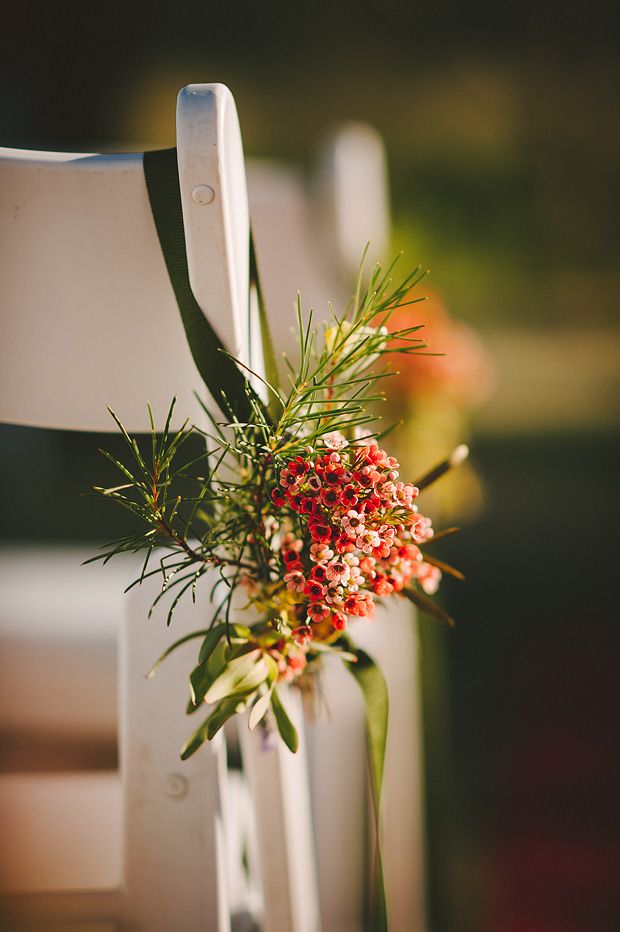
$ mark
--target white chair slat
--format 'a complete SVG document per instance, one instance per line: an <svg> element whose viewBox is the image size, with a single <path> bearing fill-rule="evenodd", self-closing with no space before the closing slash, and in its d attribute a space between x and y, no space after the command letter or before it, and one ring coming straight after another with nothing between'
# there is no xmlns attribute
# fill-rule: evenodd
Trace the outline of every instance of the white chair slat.
<svg viewBox="0 0 620 932"><path fill-rule="evenodd" d="M253 796L260 870L264 902L264 932L320 932L321 924L308 775L308 764L301 697L297 691L282 689L281 693L289 716L298 729L300 744L296 754L291 753L277 735L270 737L267 744L259 728L249 732L246 716L239 724L243 762Z"/></svg>
<svg viewBox="0 0 620 932"><path fill-rule="evenodd" d="M179 397L179 409L191 410L193 389L199 384L157 238L144 181L141 155L41 158L39 154L0 150L0 302L3 309L0 345L0 420L45 427L108 431L116 428L105 407L111 405L132 431L149 429L145 402L148 398L162 419L175 392Z"/></svg>
<svg viewBox="0 0 620 932"><path fill-rule="evenodd" d="M179 758L179 748L207 714L200 710L190 718L184 713L188 698L188 675L195 663L199 641L190 641L170 655L152 679L144 678L154 661L175 639L205 626L205 612L190 599L179 602L171 628L166 628L161 614L147 621L148 606L159 589L149 581L129 594L127 616L120 635L120 763L124 789L124 888L126 892L126 918L145 932L196 932L200 929L227 932L230 928L226 873L225 824L226 814L226 751L222 734L184 763Z"/></svg>
<svg viewBox="0 0 620 932"><path fill-rule="evenodd" d="M360 623L355 630L355 641L376 660L386 679L389 697L389 722L385 764L382 810L382 851L388 909L392 927L425 932L425 876L423 855L425 830L422 801L423 793L423 750L419 664L420 660L417 610L404 599L390 601L378 612L376 620L368 624Z"/></svg>
<svg viewBox="0 0 620 932"><path fill-rule="evenodd" d="M390 706L381 818L382 855L388 912L393 929L425 930L422 789L422 741L415 609L402 599L377 612L376 621L357 621L351 632L354 641L377 661L387 681ZM333 661L324 665L323 694L332 720L319 720L309 728L309 752L311 764L311 783L321 907L326 932L353 932L363 926L363 903L370 880L364 852L372 842L372 819L369 803L362 696L350 674ZM324 792L329 775L347 775L342 779L331 779L329 793ZM359 815L366 810L366 823ZM341 831L332 830L336 821Z"/></svg>
<svg viewBox="0 0 620 932"><path fill-rule="evenodd" d="M386 154L382 138L374 128L364 123L351 122L340 126L326 141L323 147L322 162L318 185L327 233L325 247L330 248L335 267L347 276L349 285L357 273L361 256L366 244L370 241L369 262L384 259L389 245L389 198Z"/></svg>
<svg viewBox="0 0 620 932"><path fill-rule="evenodd" d="M328 657L323 660L321 692L321 710L314 721L306 729L310 770L310 781L320 902L324 932L357 932L364 927L364 912L368 887L367 864L368 830L367 817L368 810L367 769L363 708L359 687L337 658Z"/></svg>
<svg viewBox="0 0 620 932"><path fill-rule="evenodd" d="M182 89L177 99L177 156L190 284L196 300L229 350L249 363L248 303L249 261L249 213L241 132L234 100L228 88L220 84L192 84Z"/></svg>

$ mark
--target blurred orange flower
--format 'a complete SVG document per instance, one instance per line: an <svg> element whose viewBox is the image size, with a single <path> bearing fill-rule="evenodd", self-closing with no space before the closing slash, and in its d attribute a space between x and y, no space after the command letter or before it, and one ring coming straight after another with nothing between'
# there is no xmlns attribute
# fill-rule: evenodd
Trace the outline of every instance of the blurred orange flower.
<svg viewBox="0 0 620 932"><path fill-rule="evenodd" d="M431 292L425 302L403 306L395 312L390 321L393 330L423 324L424 328L415 334L427 343L426 350L418 353L400 356L399 364L398 386L410 402L412 396L435 394L447 396L461 408L467 409L482 403L489 395L493 385L493 369L483 344L478 336L469 326L452 318L448 313L439 295Z"/></svg>

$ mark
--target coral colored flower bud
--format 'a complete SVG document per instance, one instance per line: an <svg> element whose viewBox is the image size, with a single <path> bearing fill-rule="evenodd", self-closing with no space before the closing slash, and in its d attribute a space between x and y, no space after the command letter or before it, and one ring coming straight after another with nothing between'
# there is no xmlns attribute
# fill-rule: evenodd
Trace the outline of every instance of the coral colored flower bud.
<svg viewBox="0 0 620 932"><path fill-rule="evenodd" d="M297 644L304 646L307 642L313 638L313 633L312 628L308 625L302 625L293 630L292 635Z"/></svg>
<svg viewBox="0 0 620 932"><path fill-rule="evenodd" d="M279 491L280 490L276 488L272 491L271 496L272 502L278 507L283 507L286 501L283 494Z"/></svg>

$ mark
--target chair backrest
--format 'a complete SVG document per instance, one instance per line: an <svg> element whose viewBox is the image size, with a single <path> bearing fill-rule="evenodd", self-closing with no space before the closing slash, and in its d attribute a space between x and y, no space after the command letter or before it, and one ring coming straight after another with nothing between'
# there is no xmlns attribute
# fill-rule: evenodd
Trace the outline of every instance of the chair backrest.
<svg viewBox="0 0 620 932"><path fill-rule="evenodd" d="M147 399L163 418L173 396L177 395L179 418L196 408L192 394L201 384L188 348L152 218L140 153L109 155L36 152L0 148L0 420L39 426L99 430L112 429L106 405L116 410L130 431L148 430ZM230 91L222 85L190 85L179 94L177 113L177 151L190 281L200 308L215 325L221 339L233 353L248 351L248 209L242 144L235 104Z"/></svg>

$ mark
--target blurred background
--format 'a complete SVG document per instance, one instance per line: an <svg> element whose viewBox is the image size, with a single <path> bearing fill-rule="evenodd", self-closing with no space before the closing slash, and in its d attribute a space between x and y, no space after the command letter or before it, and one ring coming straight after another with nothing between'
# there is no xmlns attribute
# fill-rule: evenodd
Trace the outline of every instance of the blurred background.
<svg viewBox="0 0 620 932"><path fill-rule="evenodd" d="M221 80L235 93L247 155L283 161L310 176L321 138L345 119L372 124L387 148L394 250L405 249L407 264L429 265L434 303L478 333L484 359L479 372L486 391L438 409L435 391L410 390L418 423L441 424L429 445L461 433L469 436L474 469L436 506L465 530L444 544L441 555L465 571L466 585L447 579L442 598L458 619L454 631L420 621L424 705L428 912L432 932L602 932L620 927L617 682L618 612L612 585L618 557L612 509L617 513L620 388L618 225L620 96L612 3L596 2L572 11L559 2L467 5L448 0L433 9L415 3L380 7L366 0L328 4L212 4L189 1L163 12L154 3L107 4L101 9L70 3L12 7L0 38L0 145L90 151L174 145L175 96L184 83ZM1 426L2 543L87 540L115 535L119 518L78 495L103 473L96 454L99 438ZM398 441L420 469L430 465L420 436ZM5 737L2 766L13 767L11 741Z"/></svg>

